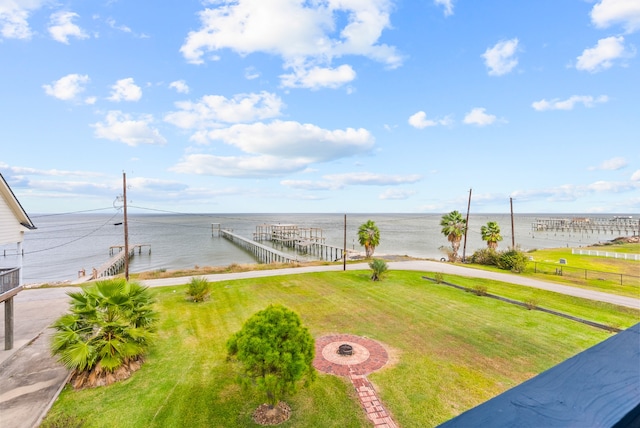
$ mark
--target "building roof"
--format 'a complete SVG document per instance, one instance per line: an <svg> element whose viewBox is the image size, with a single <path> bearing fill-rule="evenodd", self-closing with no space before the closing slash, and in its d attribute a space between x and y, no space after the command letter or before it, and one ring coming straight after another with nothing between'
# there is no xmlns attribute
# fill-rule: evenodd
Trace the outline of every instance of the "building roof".
<svg viewBox="0 0 640 428"><path fill-rule="evenodd" d="M474 427L478 428L547 427L606 427L619 428L640 426L640 323L631 327L555 366L533 378L442 424L438 428L459 428Z"/></svg>
<svg viewBox="0 0 640 428"><path fill-rule="evenodd" d="M33 223L4 178L0 172L0 194L5 201L6 201L7 205L21 225L31 230L36 229L36 227Z"/></svg>

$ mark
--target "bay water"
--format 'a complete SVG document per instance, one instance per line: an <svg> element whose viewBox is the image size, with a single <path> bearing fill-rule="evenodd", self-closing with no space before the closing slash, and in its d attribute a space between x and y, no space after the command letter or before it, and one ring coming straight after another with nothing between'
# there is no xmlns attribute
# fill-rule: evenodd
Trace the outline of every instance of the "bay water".
<svg viewBox="0 0 640 428"><path fill-rule="evenodd" d="M164 269L168 270L208 266L226 266L233 263L244 264L258 263L252 255L215 233L219 225L241 236L251 239L258 226L268 224L293 224L301 228L320 228L326 244L342 248L345 240L345 214L241 214L152 214L136 213L128 215L129 245L144 244L141 254L136 253L130 263L130 273ZM83 269L89 272L105 263L110 257L110 246L124 245L123 216L121 210L114 213L87 213L44 215L32 215L31 219L38 229L26 232L23 247L23 278L25 284L73 281ZM451 247L439 226L442 214L346 214L346 246L348 250L365 251L357 242L357 228L368 220L374 221L380 230L380 244L375 250L375 255L406 255L418 258L439 260L447 255L440 247ZM539 214L517 214L513 216L513 234L511 214L471 214L465 248L463 240L459 253L469 256L477 249L486 248L486 243L481 238L480 227L492 220L499 224L504 240L499 243L499 249L509 248L513 242L524 251L540 248L578 247L611 240L618 237L610 233L534 231L532 226L537 218L559 218L590 217L584 214L547 215ZM0 246L0 268L17 266L16 246ZM597 215L602 218L614 216Z"/></svg>

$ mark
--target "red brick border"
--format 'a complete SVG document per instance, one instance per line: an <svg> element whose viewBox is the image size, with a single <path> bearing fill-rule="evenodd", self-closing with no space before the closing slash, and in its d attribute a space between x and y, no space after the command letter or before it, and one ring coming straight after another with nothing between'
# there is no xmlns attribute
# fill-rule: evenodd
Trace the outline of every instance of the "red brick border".
<svg viewBox="0 0 640 428"><path fill-rule="evenodd" d="M316 369L326 373L348 377L354 386L363 409L376 428L397 428L398 426L393 420L384 407L373 386L365 376L383 367L388 361L388 353L382 345L374 340L359 336L344 334L324 336L316 339L316 354L313 364ZM323 355L323 349L328 345L335 342L347 342L357 344L366 348L370 356L364 361L354 364L341 364L327 360Z"/></svg>

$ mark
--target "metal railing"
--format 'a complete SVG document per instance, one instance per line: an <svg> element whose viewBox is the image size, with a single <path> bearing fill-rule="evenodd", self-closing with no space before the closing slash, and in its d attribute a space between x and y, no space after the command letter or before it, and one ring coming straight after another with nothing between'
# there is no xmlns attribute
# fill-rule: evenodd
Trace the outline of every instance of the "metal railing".
<svg viewBox="0 0 640 428"><path fill-rule="evenodd" d="M565 264L560 264L537 262L529 262L529 267L532 263L534 273L552 274L565 277L574 278L586 281L591 280L607 281L621 285L636 287L640 290L640 276L619 273L590 270L581 268L571 267Z"/></svg>
<svg viewBox="0 0 640 428"><path fill-rule="evenodd" d="M10 291L20 286L20 268L11 268L7 269L0 269L0 295Z"/></svg>

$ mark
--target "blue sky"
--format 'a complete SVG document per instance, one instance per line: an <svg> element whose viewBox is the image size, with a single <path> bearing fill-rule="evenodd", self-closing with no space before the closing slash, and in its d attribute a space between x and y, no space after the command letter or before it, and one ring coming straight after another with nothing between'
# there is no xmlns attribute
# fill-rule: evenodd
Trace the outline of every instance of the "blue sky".
<svg viewBox="0 0 640 428"><path fill-rule="evenodd" d="M130 206L180 212L398 212L464 212L472 188L472 212L509 213L511 197L517 213L640 213L640 2L636 0L538 0L534 1L460 0L325 0L96 1L0 0L0 142L0 171L28 213L63 212L109 208L122 192L122 172L126 173Z"/></svg>

